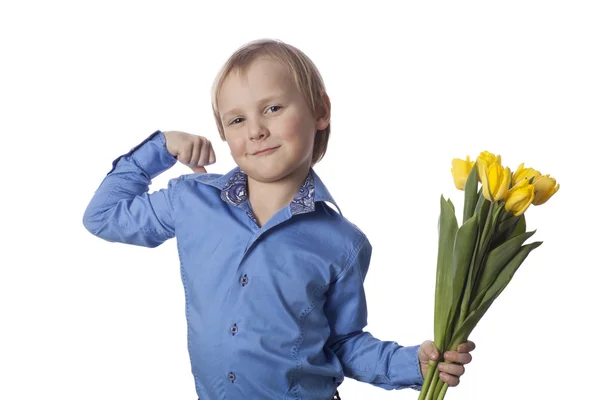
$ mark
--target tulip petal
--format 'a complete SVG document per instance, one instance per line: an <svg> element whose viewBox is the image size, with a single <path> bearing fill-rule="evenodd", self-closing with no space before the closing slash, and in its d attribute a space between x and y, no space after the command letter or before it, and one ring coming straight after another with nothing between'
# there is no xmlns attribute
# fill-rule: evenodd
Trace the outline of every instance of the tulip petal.
<svg viewBox="0 0 600 400"><path fill-rule="evenodd" d="M505 207L506 211L511 211L516 216L523 214L527 209L534 199L534 186L527 181L529 180L521 180L518 184L509 190L505 202Z"/></svg>

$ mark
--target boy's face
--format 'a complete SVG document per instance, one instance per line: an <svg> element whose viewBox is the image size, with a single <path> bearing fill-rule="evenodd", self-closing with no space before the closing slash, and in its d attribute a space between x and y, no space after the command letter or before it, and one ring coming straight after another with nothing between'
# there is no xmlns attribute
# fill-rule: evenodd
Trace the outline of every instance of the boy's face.
<svg viewBox="0 0 600 400"><path fill-rule="evenodd" d="M252 62L245 75L234 69L225 80L217 99L226 140L236 163L250 178L262 182L274 182L296 173L307 173L310 167L316 130L325 129L329 122L328 117L319 118L314 115L295 83L291 74L279 61L266 58L259 58Z"/></svg>

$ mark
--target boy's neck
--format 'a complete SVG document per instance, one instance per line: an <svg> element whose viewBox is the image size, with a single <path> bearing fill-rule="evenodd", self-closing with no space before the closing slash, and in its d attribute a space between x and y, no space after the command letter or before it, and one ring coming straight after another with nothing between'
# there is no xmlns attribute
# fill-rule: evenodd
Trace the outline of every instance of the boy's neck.
<svg viewBox="0 0 600 400"><path fill-rule="evenodd" d="M248 176L248 190L249 200L256 219L261 227L276 213L283 208L290 204L306 179L310 170L310 166L307 167L299 168L291 174L280 180L273 182L263 182L257 181Z"/></svg>

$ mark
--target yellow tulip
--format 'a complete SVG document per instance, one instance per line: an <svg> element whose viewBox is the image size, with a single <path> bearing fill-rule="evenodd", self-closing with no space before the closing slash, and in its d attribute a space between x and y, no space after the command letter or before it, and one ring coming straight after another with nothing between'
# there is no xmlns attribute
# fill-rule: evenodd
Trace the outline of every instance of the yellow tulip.
<svg viewBox="0 0 600 400"><path fill-rule="evenodd" d="M550 175L538 176L533 182L533 185L535 189L535 197L533 201L533 205L539 205L543 204L559 190L560 185L556 183L556 179L550 177Z"/></svg>
<svg viewBox="0 0 600 400"><path fill-rule="evenodd" d="M506 211L512 211L515 216L518 216L524 213L533 201L535 194L534 186L527 180L523 179L516 185L511 188L508 192L505 201L505 207Z"/></svg>
<svg viewBox="0 0 600 400"><path fill-rule="evenodd" d="M452 160L452 168L451 170L456 188L460 190L464 190L465 184L468 177L475 163L470 161L470 157L467 155L465 160L460 159L456 158Z"/></svg>
<svg viewBox="0 0 600 400"><path fill-rule="evenodd" d="M501 155L495 155L487 151L482 151L476 160L477 164L478 178L479 182L483 182L482 177L487 172L485 172L490 165L494 163L501 164Z"/></svg>
<svg viewBox="0 0 600 400"><path fill-rule="evenodd" d="M495 162L490 165L481 176L482 182L482 191L485 198L492 202L504 199L508 190L511 178L510 170L508 167L504 168L498 163Z"/></svg>
<svg viewBox="0 0 600 400"><path fill-rule="evenodd" d="M540 172L532 168L524 168L524 163L521 163L513 175L512 180L512 185L514 186L521 181L525 179L529 181L529 179L538 177L542 174Z"/></svg>

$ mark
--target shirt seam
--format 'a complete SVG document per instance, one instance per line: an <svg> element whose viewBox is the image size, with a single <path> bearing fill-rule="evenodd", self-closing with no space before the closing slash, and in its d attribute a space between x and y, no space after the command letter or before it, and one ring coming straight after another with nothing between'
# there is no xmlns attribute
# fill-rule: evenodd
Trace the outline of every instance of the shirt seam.
<svg viewBox="0 0 600 400"><path fill-rule="evenodd" d="M367 239L365 235L361 234L359 237L360 242L357 246L356 243L353 247L353 250L345 264L344 268L335 276L331 282L331 285L335 283L345 275L350 268L354 263L358 254L364 245Z"/></svg>
<svg viewBox="0 0 600 400"><path fill-rule="evenodd" d="M315 309L314 300L300 313L300 321L299 325L300 331L300 335L292 349L292 353L294 357L296 363L296 367L292 378L292 382L291 386L293 395L296 399L301 399L300 394L296 392L298 383L297 378L302 368L301 362L299 356L299 349L304 341L305 337L305 332L304 325L305 325L307 316ZM330 285L324 284L315 288L312 293L312 299L314 299L317 292L321 291Z"/></svg>
<svg viewBox="0 0 600 400"><path fill-rule="evenodd" d="M176 181L174 184L173 188L174 190L172 207L173 211L173 215L172 219L173 225L173 229L175 236L177 231L176 227L176 223L178 214L178 210L176 206L180 200L180 196L181 186L182 177L180 176Z"/></svg>

